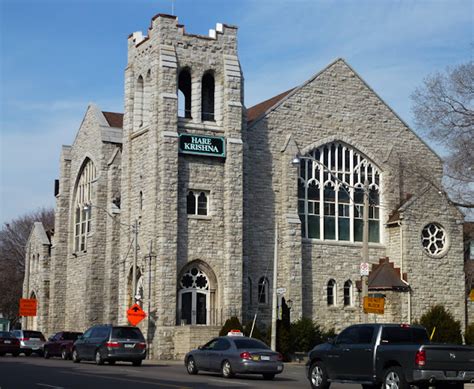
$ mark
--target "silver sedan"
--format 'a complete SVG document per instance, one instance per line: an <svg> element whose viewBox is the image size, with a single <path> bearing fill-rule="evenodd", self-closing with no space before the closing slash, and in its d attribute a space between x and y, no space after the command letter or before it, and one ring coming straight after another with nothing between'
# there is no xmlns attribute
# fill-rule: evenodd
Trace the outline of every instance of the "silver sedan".
<svg viewBox="0 0 474 389"><path fill-rule="evenodd" d="M222 376L226 378L230 378L236 374L262 374L264 379L270 380L274 378L276 374L282 373L284 367L281 354L273 351L264 343L255 339L242 336L224 336L213 339L205 345L193 350L186 354L184 362L189 374L196 374L201 370L221 372Z"/></svg>

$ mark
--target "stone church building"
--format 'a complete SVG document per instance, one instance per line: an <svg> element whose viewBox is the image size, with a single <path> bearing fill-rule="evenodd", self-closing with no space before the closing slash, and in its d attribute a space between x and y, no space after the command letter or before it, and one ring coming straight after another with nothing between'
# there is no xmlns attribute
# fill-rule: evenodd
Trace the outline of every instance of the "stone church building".
<svg viewBox="0 0 474 389"><path fill-rule="evenodd" d="M37 297L39 314L27 323L49 334L61 330L83 330L96 323L127 324L126 310L137 300L149 317L138 325L152 344L153 357L176 358L216 334L227 317L236 316L249 323L256 314L259 325L269 325L273 288L273 266L276 247L280 301L290 308L291 321L308 316L329 330L365 320L412 322L435 304L444 304L463 324L465 318L462 215L439 191L443 167L441 159L397 115L342 58L335 61L302 84L248 109L244 103L244 81L237 50L237 27L218 23L208 36L188 34L175 17L161 14L153 17L147 36L135 32L128 38L128 64L125 70L125 113L102 112L96 105L89 105L72 145L61 148L59 181L56 187L56 212L54 235L47 235L41 225L35 225L29 240L24 297ZM369 295L386 297L384 315L362 314L360 270L363 232L364 187L369 192Z"/></svg>

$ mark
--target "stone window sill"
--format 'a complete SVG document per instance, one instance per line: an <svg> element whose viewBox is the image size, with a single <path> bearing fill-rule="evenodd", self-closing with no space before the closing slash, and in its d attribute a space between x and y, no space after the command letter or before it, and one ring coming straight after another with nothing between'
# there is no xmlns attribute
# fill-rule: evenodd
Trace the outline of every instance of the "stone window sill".
<svg viewBox="0 0 474 389"><path fill-rule="evenodd" d="M207 215L197 215L189 214L187 215L188 219L203 220L211 220L211 216Z"/></svg>
<svg viewBox="0 0 474 389"><path fill-rule="evenodd" d="M302 238L302 239L303 244L307 244L330 245L335 246L356 247L362 247L362 242L337 241L331 240L326 240L307 238ZM381 243L375 243L369 242L369 248L385 248L385 245Z"/></svg>

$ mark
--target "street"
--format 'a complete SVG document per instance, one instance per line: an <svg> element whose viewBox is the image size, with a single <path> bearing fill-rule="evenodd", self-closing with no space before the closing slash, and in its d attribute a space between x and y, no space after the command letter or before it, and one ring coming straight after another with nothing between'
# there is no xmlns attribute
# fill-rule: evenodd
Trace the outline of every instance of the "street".
<svg viewBox="0 0 474 389"><path fill-rule="evenodd" d="M309 383L305 377L303 364L286 364L284 372L272 381L264 381L260 375L250 376L240 376L230 379L224 379L218 374L202 372L194 376L188 375L182 361L145 361L142 367L134 367L127 363L118 363L113 366L108 365L98 366L91 362L82 362L78 364L56 358L47 360L35 356L14 358L10 356L0 357L0 389L33 389L50 388L77 389L92 388L111 389L134 388L195 389L226 388L230 389L241 388L260 388L264 389L279 388L309 388ZM330 388L339 389L359 389L360 385L349 385L335 384Z"/></svg>

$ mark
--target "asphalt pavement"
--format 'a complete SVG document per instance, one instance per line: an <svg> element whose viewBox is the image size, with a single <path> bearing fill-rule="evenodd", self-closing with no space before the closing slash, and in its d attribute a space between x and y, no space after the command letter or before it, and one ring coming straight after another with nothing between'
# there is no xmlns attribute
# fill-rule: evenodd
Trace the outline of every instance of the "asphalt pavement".
<svg viewBox="0 0 474 389"><path fill-rule="evenodd" d="M57 358L45 359L35 356L14 358L10 356L0 357L0 389L92 389L96 388L105 389L141 388L186 389L205 389L220 388L235 389L260 388L264 389L283 388L289 388L293 389L302 388L309 389L309 384L305 376L303 364L285 364L284 372L271 381L266 381L259 375L238 376L231 379L222 378L219 374L201 372L197 375L189 376L182 361L145 361L141 367L135 367L128 363L118 363L112 366L107 364L98 366L91 362L83 362L77 364ZM333 389L360 389L359 385L332 385Z"/></svg>

